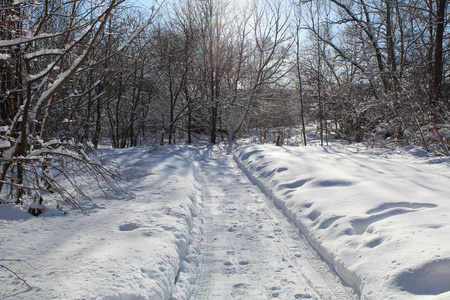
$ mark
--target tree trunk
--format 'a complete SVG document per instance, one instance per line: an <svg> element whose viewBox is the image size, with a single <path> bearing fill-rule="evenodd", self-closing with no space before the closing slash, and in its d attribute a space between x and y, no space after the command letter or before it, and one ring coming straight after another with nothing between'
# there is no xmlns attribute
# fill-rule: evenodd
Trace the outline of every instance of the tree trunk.
<svg viewBox="0 0 450 300"><path fill-rule="evenodd" d="M395 56L394 41L393 35L392 20L392 5L391 0L386 0L386 31L387 47L387 51L388 57L387 62L391 69L390 71L391 79L394 85L394 92L397 92L398 88L397 67Z"/></svg>
<svg viewBox="0 0 450 300"><path fill-rule="evenodd" d="M214 144L216 143L217 135L217 130L216 125L217 127L217 122L218 110L217 105L215 100L213 100L214 103L212 108L211 109L211 125L210 142Z"/></svg>
<svg viewBox="0 0 450 300"><path fill-rule="evenodd" d="M437 7L436 16L436 34L434 46L434 52L433 77L432 106L437 107L442 98L442 91L443 69L443 41L445 25L445 15L446 7L448 3L447 0L436 0Z"/></svg>
<svg viewBox="0 0 450 300"><path fill-rule="evenodd" d="M97 97L96 106L96 120L95 131L92 138L92 142L96 150L97 149L98 149L99 140L101 127L101 101L100 97Z"/></svg>

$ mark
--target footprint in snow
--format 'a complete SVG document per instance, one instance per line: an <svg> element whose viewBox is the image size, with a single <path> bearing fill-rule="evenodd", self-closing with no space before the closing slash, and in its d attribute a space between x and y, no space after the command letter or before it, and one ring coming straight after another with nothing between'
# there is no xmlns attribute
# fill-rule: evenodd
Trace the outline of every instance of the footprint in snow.
<svg viewBox="0 0 450 300"><path fill-rule="evenodd" d="M247 284L243 283L237 283L239 284L234 284L233 287L235 289L243 288L247 286Z"/></svg>
<svg viewBox="0 0 450 300"><path fill-rule="evenodd" d="M229 232L234 232L237 230L233 227L230 227L226 230Z"/></svg>
<svg viewBox="0 0 450 300"><path fill-rule="evenodd" d="M297 294L293 297L295 297L295 299L311 299L314 297L308 294Z"/></svg>
<svg viewBox="0 0 450 300"><path fill-rule="evenodd" d="M132 223L129 223L119 226L119 230L122 231L132 231L140 227L140 225L138 224Z"/></svg>
<svg viewBox="0 0 450 300"><path fill-rule="evenodd" d="M410 269L403 271L396 279L396 283L400 288L402 290L415 295L426 295L430 296L434 295L438 295L450 292L450 258L445 259L434 260L414 269Z"/></svg>
<svg viewBox="0 0 450 300"><path fill-rule="evenodd" d="M269 289L270 292L271 290L271 298L277 298L281 295L280 294L281 287L275 286Z"/></svg>
<svg viewBox="0 0 450 300"><path fill-rule="evenodd" d="M280 295L280 293L278 292L273 292L271 295L272 298L278 298Z"/></svg>

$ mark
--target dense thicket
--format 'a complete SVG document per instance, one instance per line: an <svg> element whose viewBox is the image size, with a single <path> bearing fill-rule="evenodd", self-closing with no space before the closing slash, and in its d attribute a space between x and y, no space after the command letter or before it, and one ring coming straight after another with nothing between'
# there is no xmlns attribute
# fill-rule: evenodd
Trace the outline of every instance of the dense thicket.
<svg viewBox="0 0 450 300"><path fill-rule="evenodd" d="M450 90L449 85L449 28L448 0L324 0L305 3L301 5L306 19L304 25L312 40L311 57L308 61L313 62L312 73L316 72L316 85L320 84L324 107L329 119L334 119L333 131L340 136L359 142L372 133L376 139L391 138L403 144L415 144L424 146L429 150L449 155Z"/></svg>
<svg viewBox="0 0 450 300"><path fill-rule="evenodd" d="M40 203L55 194L77 206L77 198L56 176L64 177L84 197L82 190L73 179L76 170L88 170L99 181L112 175L85 151L106 142L115 147L128 147L151 143L193 142L195 137L206 134L212 143L225 139L234 140L247 131L259 132L259 140L266 141L271 133L282 144L284 128L299 126L303 129L302 140L307 145L305 127L316 126L322 145L330 135L353 142L394 141L403 144L421 145L431 151L449 155L450 132L449 11L447 0L358 0L266 1L182 0L132 7L126 0L85 0L65 1L1 0L0 31L0 149L1 153L0 199L21 203L26 199Z"/></svg>

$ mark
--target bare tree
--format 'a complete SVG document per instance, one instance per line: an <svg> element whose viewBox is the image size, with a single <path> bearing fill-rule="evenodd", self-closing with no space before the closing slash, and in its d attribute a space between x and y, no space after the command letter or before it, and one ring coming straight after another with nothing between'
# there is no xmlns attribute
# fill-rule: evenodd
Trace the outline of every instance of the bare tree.
<svg viewBox="0 0 450 300"><path fill-rule="evenodd" d="M255 101L261 101L282 100L283 96L277 97L277 93L288 85L286 78L288 73L292 70L292 65L287 65L293 44L293 38L290 33L289 22L290 16L284 5L280 2L276 3L269 1L254 5L251 12L253 17L251 22L253 29L249 38L254 40L253 44L249 44L250 49L255 49L248 53L248 58L244 67L249 72L244 76L238 78L239 81L240 91L235 91L235 95L242 100L235 104L242 108L238 110L239 114L231 113L231 117L237 116L236 120L229 125L229 130L230 140L234 140L238 131L240 130L252 108ZM242 69L243 65L237 65Z"/></svg>
<svg viewBox="0 0 450 300"><path fill-rule="evenodd" d="M314 22L333 27L330 35L319 26L314 26L312 19L306 23L309 30L317 40L323 42L328 49L332 49L335 54L327 57L322 55L326 69L330 72L323 80L326 89L336 95L337 102L330 103L346 110L351 118L343 118L345 114L339 113L341 121L336 118L336 130L343 132L344 127L364 130L356 136L358 141L367 129L383 133L384 137L393 138L402 143L416 143L417 141L429 148L430 144L435 144L434 150L448 154L448 142L445 138L446 124L448 124L448 115L443 107L447 105L444 87L447 83L444 74L448 70L447 55L443 50L448 43L447 17L448 7L447 1L385 0L330 0L328 1L311 1L302 3L311 7L325 2L332 5L333 13L322 16ZM372 96L364 91L356 102L340 97L350 93L342 93L343 88L347 91L366 90L365 86L370 88ZM343 119L358 120L351 125ZM346 70L351 70L351 76L346 76ZM333 67L334 62L340 64L339 68ZM430 140L434 135L434 142Z"/></svg>
<svg viewBox="0 0 450 300"><path fill-rule="evenodd" d="M307 144L306 130L305 113L305 107L303 93L303 75L301 55L302 55L301 50L301 45L302 41L301 38L302 28L303 30L302 21L302 9L299 4L295 9L295 16L294 14L295 20L294 26L295 34L295 76L297 80L298 90L297 92L299 100L300 106L300 118L301 122L302 134L303 145L306 146Z"/></svg>
<svg viewBox="0 0 450 300"><path fill-rule="evenodd" d="M113 174L86 154L84 147L69 140L63 141L45 141L43 136L54 137L48 134L48 120L51 110L59 107L66 108L65 112L72 112L68 108L74 98L83 99L88 98L88 112L92 110L92 91L96 85L87 87L87 91L75 97L65 87L73 84L79 72L89 70L86 66L94 48L97 43L113 12L123 4L124 0L100 1L47 1L33 5L23 2L7 1L6 6L17 15L14 19L19 23L1 30L6 39L0 42L0 52L6 65L13 66L2 77L2 98L0 103L10 108L2 116L1 122L5 130L4 137L9 141L9 147L2 149L1 163L0 192L2 198L12 198L17 204L23 204L25 197L35 202L37 206L41 205L45 197L51 198L51 194L58 194L60 198L81 209L81 204L70 190L54 177L58 174L71 184L75 194L86 196L74 178L75 174L71 168L88 170L87 174L111 187L113 186ZM15 77L13 86L9 81ZM65 119L69 121L67 113Z"/></svg>

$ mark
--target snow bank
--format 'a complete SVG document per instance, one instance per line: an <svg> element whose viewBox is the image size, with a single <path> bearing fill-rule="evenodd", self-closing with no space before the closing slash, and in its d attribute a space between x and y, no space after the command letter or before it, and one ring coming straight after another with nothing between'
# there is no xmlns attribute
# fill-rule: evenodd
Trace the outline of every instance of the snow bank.
<svg viewBox="0 0 450 300"><path fill-rule="evenodd" d="M124 188L130 195L113 194L108 197L98 193L95 202L99 207L84 214L78 211L71 211L66 215L48 212L41 217L33 217L15 205L0 205L0 243L2 251L0 259L9 259L0 262L14 271L31 285L30 289L4 268L0 268L0 299L166 299L187 296L194 291L192 284L199 258L199 248L202 228L198 217L201 197L196 179L196 151L192 148L173 148L154 151L143 149L106 150L104 157L116 163L126 180Z"/></svg>
<svg viewBox="0 0 450 300"><path fill-rule="evenodd" d="M450 299L450 227L449 223L450 209L450 169L448 161L428 158L416 149L407 149L403 153L381 154L375 151L362 153L356 148L309 147L283 148L272 146L251 145L240 147L235 155L236 161L252 180L261 187L300 229L312 244L347 283L359 291L363 299Z"/></svg>

